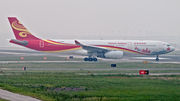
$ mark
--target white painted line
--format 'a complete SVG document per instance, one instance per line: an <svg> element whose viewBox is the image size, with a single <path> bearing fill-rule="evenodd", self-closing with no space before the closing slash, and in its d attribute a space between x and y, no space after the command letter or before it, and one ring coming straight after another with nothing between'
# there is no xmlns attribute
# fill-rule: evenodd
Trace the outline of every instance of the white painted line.
<svg viewBox="0 0 180 101"><path fill-rule="evenodd" d="M140 59L151 59L155 60L157 58L155 57L133 57L131 58ZM160 60L163 59L171 59L169 58L159 58Z"/></svg>

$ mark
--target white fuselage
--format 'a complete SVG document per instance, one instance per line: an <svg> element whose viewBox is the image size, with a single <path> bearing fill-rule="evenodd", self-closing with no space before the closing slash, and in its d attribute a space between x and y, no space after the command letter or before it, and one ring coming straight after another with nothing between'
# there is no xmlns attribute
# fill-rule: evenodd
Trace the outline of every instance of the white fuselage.
<svg viewBox="0 0 180 101"><path fill-rule="evenodd" d="M124 56L129 55L135 55L139 54L144 55L156 55L165 54L173 51L174 49L174 47L172 46L170 46L170 44L165 42L159 41L142 40L77 40L83 44L88 45L96 46L104 48L106 48L114 50L123 51L124 55ZM70 51L66 54L73 54L84 55L88 55L86 50L82 49L80 49L76 50ZM74 40L55 40L53 41L64 43L75 44Z"/></svg>

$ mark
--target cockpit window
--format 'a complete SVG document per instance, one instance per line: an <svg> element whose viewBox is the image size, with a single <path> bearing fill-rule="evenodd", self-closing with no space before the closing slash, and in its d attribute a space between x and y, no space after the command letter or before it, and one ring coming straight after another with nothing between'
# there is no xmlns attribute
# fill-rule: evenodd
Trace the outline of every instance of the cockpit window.
<svg viewBox="0 0 180 101"><path fill-rule="evenodd" d="M166 45L169 46L171 45Z"/></svg>

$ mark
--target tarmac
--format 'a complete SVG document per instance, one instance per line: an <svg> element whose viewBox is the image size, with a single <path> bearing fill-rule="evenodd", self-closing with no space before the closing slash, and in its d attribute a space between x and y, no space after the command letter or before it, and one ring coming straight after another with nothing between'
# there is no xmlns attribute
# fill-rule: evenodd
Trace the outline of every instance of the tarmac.
<svg viewBox="0 0 180 101"><path fill-rule="evenodd" d="M5 99L11 101L41 101L41 100L27 96L14 93L13 93L9 91L0 89L0 98Z"/></svg>

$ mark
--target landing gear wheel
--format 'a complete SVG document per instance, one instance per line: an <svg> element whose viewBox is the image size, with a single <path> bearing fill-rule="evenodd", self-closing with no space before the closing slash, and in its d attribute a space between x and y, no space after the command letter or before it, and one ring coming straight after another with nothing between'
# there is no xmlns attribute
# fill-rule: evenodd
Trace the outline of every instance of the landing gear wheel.
<svg viewBox="0 0 180 101"><path fill-rule="evenodd" d="M95 61L97 61L97 58L92 59Z"/></svg>
<svg viewBox="0 0 180 101"><path fill-rule="evenodd" d="M159 61L159 55L157 55L156 61Z"/></svg>
<svg viewBox="0 0 180 101"><path fill-rule="evenodd" d="M84 61L89 61L89 59L88 58L84 58Z"/></svg>
<svg viewBox="0 0 180 101"><path fill-rule="evenodd" d="M89 61L93 61L93 58L89 58Z"/></svg>
<svg viewBox="0 0 180 101"><path fill-rule="evenodd" d="M159 58L156 58L156 61L159 61Z"/></svg>
<svg viewBox="0 0 180 101"><path fill-rule="evenodd" d="M97 58L84 58L84 61L97 61Z"/></svg>

